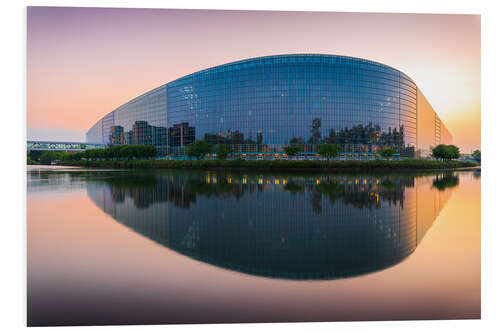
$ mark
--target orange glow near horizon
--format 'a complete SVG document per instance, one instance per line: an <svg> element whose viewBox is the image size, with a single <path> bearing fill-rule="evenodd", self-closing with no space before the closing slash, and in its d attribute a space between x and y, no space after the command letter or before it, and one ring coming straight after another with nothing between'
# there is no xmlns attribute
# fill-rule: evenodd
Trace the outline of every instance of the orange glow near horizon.
<svg viewBox="0 0 500 333"><path fill-rule="evenodd" d="M71 295L72 303L91 298L101 308L104 301L112 308L116 307L116 299L107 294L133 301L123 311L136 314L156 307L173 310L169 305L174 299L177 305L188 304L188 313L205 302L227 316L238 313L265 313L267 320L277 319L277 315L323 321L327 316L331 320L413 320L425 318L479 318L481 314L481 183L471 172L460 175L460 185L451 189L446 203L434 221L435 200L426 200L431 196L440 195L432 185L432 179L424 176L416 187L409 188L405 194L406 201L419 188L418 199L426 201L418 207L418 215L426 214L425 222L432 224L414 252L402 262L380 271L345 279L309 281L273 279L244 274L218 267L193 259L161 245L116 221L93 202L84 189L60 192L29 193L27 201L28 278L34 289L66 291L57 293L56 298L66 294ZM82 291L82 295L75 295L74 290ZM60 308L68 305L57 303ZM209 311L213 317L218 314Z"/></svg>
<svg viewBox="0 0 500 333"><path fill-rule="evenodd" d="M101 117L135 97L158 86L198 70L246 58L285 53L318 53L348 55L377 61L403 71L414 80L453 135L455 143L465 152L481 147L480 110L480 15L395 14L312 12L192 10L43 7L29 7L27 18L27 130L39 128L64 129L83 134Z"/></svg>

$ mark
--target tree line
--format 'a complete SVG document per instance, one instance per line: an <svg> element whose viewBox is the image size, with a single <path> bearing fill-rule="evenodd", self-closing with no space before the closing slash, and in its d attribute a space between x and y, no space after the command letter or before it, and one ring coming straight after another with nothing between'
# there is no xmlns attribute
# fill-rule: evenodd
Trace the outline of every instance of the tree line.
<svg viewBox="0 0 500 333"><path fill-rule="evenodd" d="M231 146L227 144L220 144L214 145L204 140L198 140L186 146L186 155L197 159L201 159L208 154L215 153L218 159L226 159L232 152ZM458 146L440 144L432 149L432 157L439 160L447 161L457 159L460 157L460 152ZM323 158L329 160L338 156L342 151L342 147L338 144L325 143L317 145L317 154ZM283 147L283 152L289 156L298 156L302 148L301 145L295 145L294 144ZM380 153L381 157L388 158L394 157L397 153L396 149L391 147L383 149ZM474 158L480 160L480 151L474 151Z"/></svg>
<svg viewBox="0 0 500 333"><path fill-rule="evenodd" d="M106 159L146 159L156 157L158 152L154 145L119 145L105 148L93 149L89 149L82 152L72 152L44 151L39 158L40 164L50 164L55 161L77 161L83 159L89 160ZM225 143L215 145L203 140L198 140L191 143L187 146L185 151L186 155L199 160L210 154L215 154L218 159L227 159L233 152L231 146ZM447 161L459 158L460 154L459 148L453 145L448 145L440 144L432 149L432 157L439 160ZM323 158L329 160L338 156L342 151L342 145L327 143L317 145L317 154ZM290 156L295 156L300 154L302 148L301 145L288 145L283 148L284 153ZM386 148L380 152L381 157L390 158L396 155L397 151L393 148ZM28 155L27 160L28 164L36 164L37 162ZM480 150L473 155L480 160Z"/></svg>
<svg viewBox="0 0 500 333"><path fill-rule="evenodd" d="M232 152L231 146L227 144L220 144L214 145L204 140L197 140L187 146L185 151L186 155L197 159L201 159L210 154L215 153L218 159L226 159ZM338 156L342 151L341 145L328 143L325 143L317 145L317 154L326 159L329 160ZM283 147L283 152L289 156L295 156L300 154L302 148L301 145L291 145ZM396 154L396 150L393 148L388 148L381 151L381 156L386 157L391 157Z"/></svg>
<svg viewBox="0 0 500 333"><path fill-rule="evenodd" d="M39 164L50 164L56 161L77 161L83 159L91 160L100 159L134 159L153 158L158 154L156 147L149 145L122 145L118 146L111 146L106 148L90 149L80 152L50 151L45 151L39 156ZM38 161L33 160L28 154L27 164L34 164Z"/></svg>

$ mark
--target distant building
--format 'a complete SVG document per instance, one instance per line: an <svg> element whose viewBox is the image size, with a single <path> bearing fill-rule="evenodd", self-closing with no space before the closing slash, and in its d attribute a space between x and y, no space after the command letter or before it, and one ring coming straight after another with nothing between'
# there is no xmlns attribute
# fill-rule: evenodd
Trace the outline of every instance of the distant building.
<svg viewBox="0 0 500 333"><path fill-rule="evenodd" d="M182 123L173 125L173 126L168 128L169 138L169 147L183 147L195 141L195 127L191 126L186 121Z"/></svg>
<svg viewBox="0 0 500 333"><path fill-rule="evenodd" d="M124 144L125 140L124 134L124 130L122 126L111 126L110 137L109 143L112 144Z"/></svg>
<svg viewBox="0 0 500 333"><path fill-rule="evenodd" d="M372 61L344 56L313 54L289 54L255 58L229 63L190 74L154 89L121 106L98 121L86 134L87 141L109 144L123 143L134 144L154 144L162 154L182 155L186 146L196 140L203 139L215 144L224 143L231 145L235 153L264 153L281 152L284 146L291 144L300 144L303 152L315 153L317 144L334 143L342 146L343 152L353 154L376 154L385 148L392 147L402 156L428 156L431 147L441 143L452 144L452 136L417 86L407 75L391 67Z"/></svg>

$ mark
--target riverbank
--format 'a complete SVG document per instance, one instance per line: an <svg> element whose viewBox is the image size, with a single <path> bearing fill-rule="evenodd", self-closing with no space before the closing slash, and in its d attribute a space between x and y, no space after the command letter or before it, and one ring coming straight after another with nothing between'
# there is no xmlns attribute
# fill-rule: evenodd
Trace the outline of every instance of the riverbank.
<svg viewBox="0 0 500 333"><path fill-rule="evenodd" d="M410 171L433 170L454 170L475 168L481 165L477 163L468 161L449 161L445 162L432 160L425 160L409 159L407 160L380 160L358 161L353 160L343 161L337 160L333 161L305 160L301 161L289 160L273 160L269 161L265 160L133 160L69 161L61 163L58 165L71 166L76 166L92 168L135 169L190 169L213 170L252 170L267 171L271 170L278 171L316 171L320 172L351 171Z"/></svg>

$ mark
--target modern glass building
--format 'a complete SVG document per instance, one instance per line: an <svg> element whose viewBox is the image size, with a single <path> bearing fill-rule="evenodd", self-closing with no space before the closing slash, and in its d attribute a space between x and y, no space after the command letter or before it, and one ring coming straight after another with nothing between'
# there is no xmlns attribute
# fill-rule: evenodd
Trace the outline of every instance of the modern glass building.
<svg viewBox="0 0 500 333"><path fill-rule="evenodd" d="M343 154L372 155L387 147L394 147L401 156L428 155L430 147L442 143L450 144L452 140L451 134L411 78L394 68L372 61L344 56L316 54L291 54L254 58L221 65L187 75L150 91L121 106L98 121L86 134L87 141L108 144L154 144L162 155L182 155L186 146L191 142L202 139L214 144L225 143L231 145L235 154L272 154L281 152L284 146L294 144L302 145L302 153L309 154L316 152L316 145L323 143L334 143L342 146Z"/></svg>

